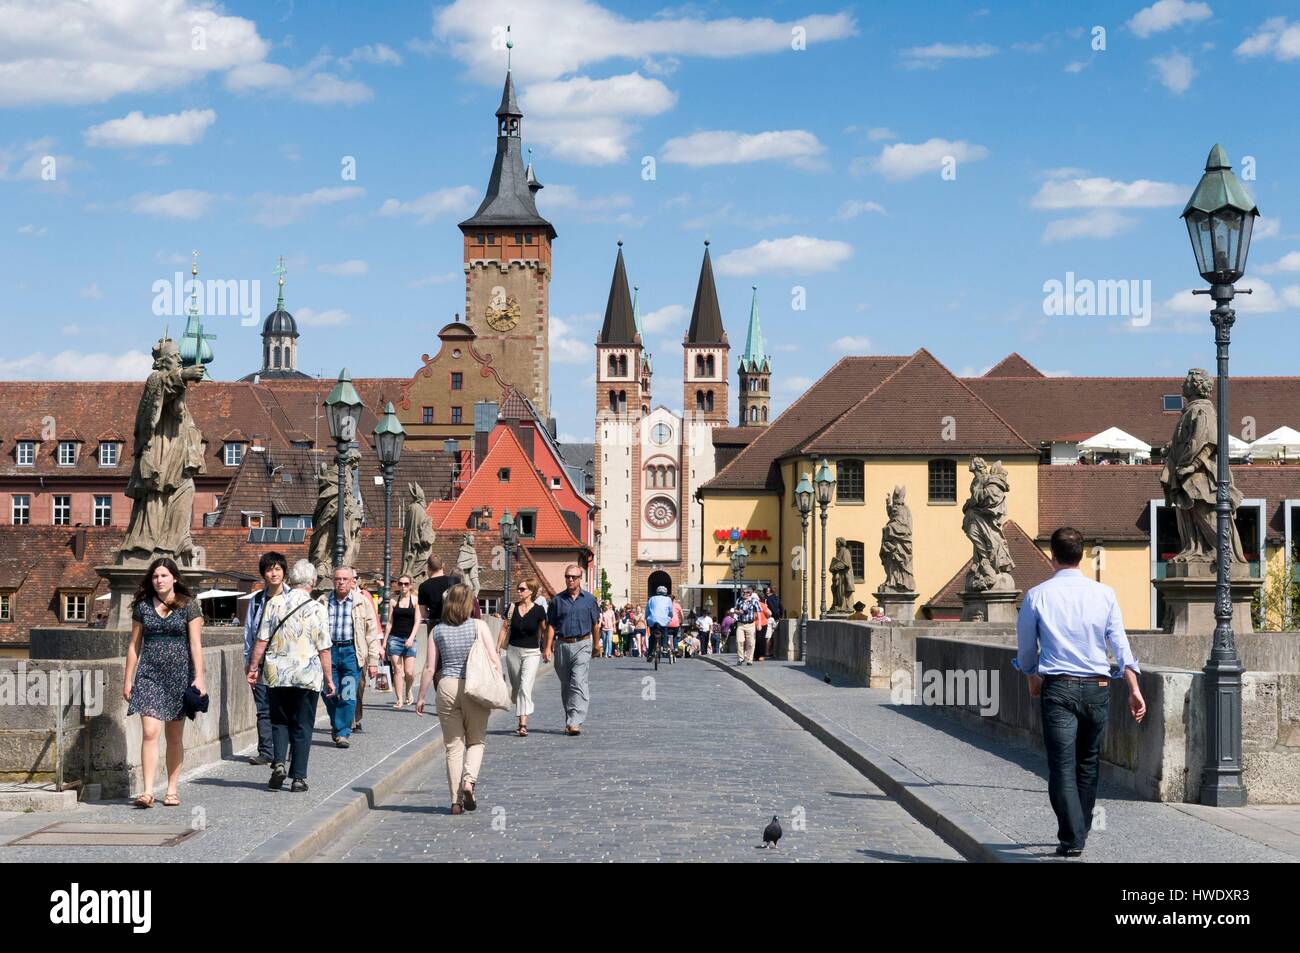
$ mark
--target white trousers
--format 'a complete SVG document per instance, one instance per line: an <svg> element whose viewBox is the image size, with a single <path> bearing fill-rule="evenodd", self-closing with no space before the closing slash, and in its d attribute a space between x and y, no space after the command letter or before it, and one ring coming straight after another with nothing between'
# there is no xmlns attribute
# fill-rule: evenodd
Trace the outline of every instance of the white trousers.
<svg viewBox="0 0 1300 953"><path fill-rule="evenodd" d="M534 707L532 696L533 687L541 659L541 650L536 648L523 648L511 645L507 650L507 669L516 716L526 717L532 714Z"/></svg>

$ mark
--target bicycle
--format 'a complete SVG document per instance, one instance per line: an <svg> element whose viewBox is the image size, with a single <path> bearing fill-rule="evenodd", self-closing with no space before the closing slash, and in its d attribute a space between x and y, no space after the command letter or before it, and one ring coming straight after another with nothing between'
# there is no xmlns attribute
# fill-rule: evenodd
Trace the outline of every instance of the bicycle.
<svg viewBox="0 0 1300 953"><path fill-rule="evenodd" d="M654 647L650 653L653 658L655 670L658 670L663 651L664 643L667 638L667 628L659 625L652 625L650 635L654 642ZM674 649L670 647L668 658L670 664L675 664Z"/></svg>

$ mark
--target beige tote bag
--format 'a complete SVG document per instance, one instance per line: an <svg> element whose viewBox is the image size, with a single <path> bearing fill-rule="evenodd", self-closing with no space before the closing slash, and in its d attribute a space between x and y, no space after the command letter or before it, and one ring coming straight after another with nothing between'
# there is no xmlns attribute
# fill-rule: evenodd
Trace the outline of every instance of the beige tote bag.
<svg viewBox="0 0 1300 953"><path fill-rule="evenodd" d="M490 630L483 620L476 620L477 636L466 661L464 693L471 699L491 709L507 709L511 706L510 693L501 668L499 656L491 644Z"/></svg>

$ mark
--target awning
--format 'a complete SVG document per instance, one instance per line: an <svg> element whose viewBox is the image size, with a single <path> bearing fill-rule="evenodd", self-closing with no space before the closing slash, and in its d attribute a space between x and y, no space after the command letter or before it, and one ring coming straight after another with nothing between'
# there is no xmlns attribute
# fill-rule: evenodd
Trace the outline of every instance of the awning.
<svg viewBox="0 0 1300 953"><path fill-rule="evenodd" d="M1111 428L1077 443L1077 447L1080 452L1122 452L1131 453L1141 456L1149 456L1152 449L1150 445L1116 427Z"/></svg>
<svg viewBox="0 0 1300 953"><path fill-rule="evenodd" d="M1283 426L1260 438L1250 445L1250 455L1252 459L1261 458L1265 459L1282 458L1282 459L1300 457L1300 433L1291 427Z"/></svg>

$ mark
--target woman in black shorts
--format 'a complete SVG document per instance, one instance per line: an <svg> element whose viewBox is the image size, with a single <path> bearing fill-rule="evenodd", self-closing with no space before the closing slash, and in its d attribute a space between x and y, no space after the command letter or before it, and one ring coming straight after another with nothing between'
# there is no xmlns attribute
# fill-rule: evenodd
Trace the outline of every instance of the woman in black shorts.
<svg viewBox="0 0 1300 953"><path fill-rule="evenodd" d="M414 672L417 652L416 641L416 631L420 618L420 608L412 591L412 578L403 574L398 580L398 593L389 606L386 647L393 675L393 686L397 700L393 708L400 710L404 704L413 703L415 676Z"/></svg>

